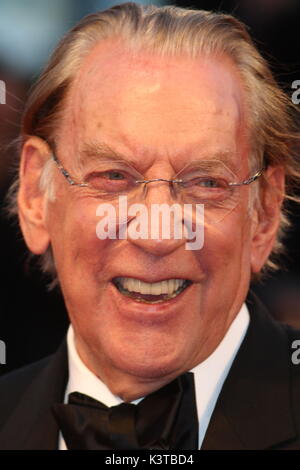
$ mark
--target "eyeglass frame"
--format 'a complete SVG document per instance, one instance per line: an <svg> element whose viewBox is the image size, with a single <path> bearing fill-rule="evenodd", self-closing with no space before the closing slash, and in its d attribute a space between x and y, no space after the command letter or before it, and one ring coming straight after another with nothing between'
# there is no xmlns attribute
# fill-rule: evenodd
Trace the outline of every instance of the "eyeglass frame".
<svg viewBox="0 0 300 470"><path fill-rule="evenodd" d="M89 183L77 183L67 170L64 167L56 155L52 151L51 156L58 168L69 184L73 186L84 187L89 187ZM265 166L264 166L253 175L246 179L241 182L230 182L227 184L231 187L234 187L248 185L257 180L261 176L265 169ZM147 184L152 182L156 182L160 181L167 182L173 185L173 183L182 183L184 180L176 179L154 178L155 179L141 180L135 180L135 183Z"/></svg>

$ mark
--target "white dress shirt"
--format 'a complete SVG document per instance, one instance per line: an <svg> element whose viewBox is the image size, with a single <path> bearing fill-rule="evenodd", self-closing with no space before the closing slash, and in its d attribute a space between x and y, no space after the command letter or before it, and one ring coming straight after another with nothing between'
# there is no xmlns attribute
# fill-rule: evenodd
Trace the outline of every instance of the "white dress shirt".
<svg viewBox="0 0 300 470"><path fill-rule="evenodd" d="M226 334L218 346L208 358L190 371L194 373L194 378L197 410L199 426L199 444L198 448L200 449L211 417L221 390L237 352L243 340L249 324L250 317L246 304L243 304L242 308L230 326ZM72 326L70 325L67 336L69 375L69 379L66 389L64 402L67 403L69 394L76 391L87 395L101 402L109 407L120 404L123 400L117 396L113 395L106 385L84 365L76 350L74 339L74 332ZM67 450L66 445L61 433L59 434L59 450ZM141 398L131 402L136 404L144 398Z"/></svg>

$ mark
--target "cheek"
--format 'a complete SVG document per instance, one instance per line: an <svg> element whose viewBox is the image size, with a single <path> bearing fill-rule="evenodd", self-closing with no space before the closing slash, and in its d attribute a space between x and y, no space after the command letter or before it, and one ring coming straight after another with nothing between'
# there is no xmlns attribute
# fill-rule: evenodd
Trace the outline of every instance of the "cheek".
<svg viewBox="0 0 300 470"><path fill-rule="evenodd" d="M224 275L224 270L228 273L232 272L240 276L244 265L246 270L248 265L250 270L251 238L251 221L247 214L247 211L235 210L219 223L207 225L205 229L203 252L199 251L199 258L201 262L206 264L208 270L213 276ZM226 276L223 281L226 282Z"/></svg>
<svg viewBox="0 0 300 470"><path fill-rule="evenodd" d="M75 281L77 273L82 277L84 271L87 274L99 268L103 263L104 259L108 256L108 247L111 242L109 239L101 240L97 237L96 228L99 219L96 215L96 207L95 203L68 197L63 206L56 202L52 204L52 208L49 219L49 231L56 264L60 277L63 276L73 277L73 281Z"/></svg>

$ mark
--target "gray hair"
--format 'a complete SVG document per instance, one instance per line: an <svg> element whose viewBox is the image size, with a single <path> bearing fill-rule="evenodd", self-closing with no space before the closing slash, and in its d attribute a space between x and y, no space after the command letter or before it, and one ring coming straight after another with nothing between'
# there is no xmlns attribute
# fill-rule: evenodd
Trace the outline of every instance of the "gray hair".
<svg viewBox="0 0 300 470"><path fill-rule="evenodd" d="M300 181L300 164L296 152L299 136L293 113L294 109L290 99L280 89L274 79L267 63L254 46L245 26L231 15L198 10L190 10L169 6L163 7L143 6L132 3L127 3L84 17L60 42L31 92L26 105L22 122L20 141L21 149L29 136L36 135L49 142L55 142L56 133L64 107L68 91L82 62L96 44L108 38L119 38L130 48L136 51L149 51L160 56L186 56L195 59L201 55L218 57L224 55L230 57L239 71L246 94L249 126L252 142L251 167L259 167L263 165L280 166L284 167L286 178L286 191L285 198L299 201L293 191ZM289 225L286 210L282 208L280 226L272 252L264 268L277 268L277 256L283 251L282 237ZM57 282L55 264L50 245L46 252L40 258L41 269L52 276L52 288ZM17 195L19 184L17 179L13 184L8 195L8 207L11 215L17 215ZM51 163L46 165L41 177L41 188L46 191L50 191L51 173ZM262 180L261 185L267 184Z"/></svg>

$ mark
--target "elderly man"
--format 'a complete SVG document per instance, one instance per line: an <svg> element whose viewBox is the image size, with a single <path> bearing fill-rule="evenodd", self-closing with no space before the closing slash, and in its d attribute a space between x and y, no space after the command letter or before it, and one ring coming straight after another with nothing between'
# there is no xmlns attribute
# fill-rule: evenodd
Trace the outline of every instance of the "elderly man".
<svg viewBox="0 0 300 470"><path fill-rule="evenodd" d="M254 296L247 296L251 278L272 262L269 256L280 248L279 235L287 221L281 211L283 199L300 174L292 151L297 138L290 115L289 100L279 91L266 64L253 45L244 27L231 16L169 7L143 7L130 3L86 17L62 40L32 92L24 114L19 182L15 184L20 224L30 252L42 257L43 267L61 287L71 324L66 340L54 356L4 377L0 383L1 449L294 449L300 447L299 367L292 364L293 341L300 338L300 333L275 323ZM181 236L147 233L129 229L142 218L132 208L135 203L147 209L145 228L151 226L150 209L157 203L187 209L188 219L181 218L179 226L190 226ZM104 203L115 211L114 228L110 225L112 214L107 219L106 235L98 227ZM191 230L202 231L202 242L197 249L186 246ZM125 200L128 208L124 217L122 204Z"/></svg>

